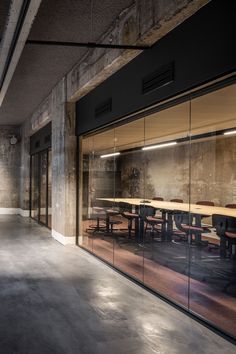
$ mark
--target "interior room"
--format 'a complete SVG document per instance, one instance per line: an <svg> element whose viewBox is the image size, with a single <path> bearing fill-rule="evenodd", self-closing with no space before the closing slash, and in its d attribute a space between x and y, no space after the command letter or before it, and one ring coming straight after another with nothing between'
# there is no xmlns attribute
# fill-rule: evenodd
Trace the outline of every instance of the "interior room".
<svg viewBox="0 0 236 354"><path fill-rule="evenodd" d="M236 334L235 322L236 310L236 284L235 273L236 259L235 248L236 234L230 231L236 212L236 107L235 100L236 84L223 87L219 87L204 93L191 95L187 100L137 119L82 137L82 152L83 170L80 177L83 189L81 214L78 216L83 220L80 232L80 245L141 283L192 312L197 314L224 331Z"/></svg>

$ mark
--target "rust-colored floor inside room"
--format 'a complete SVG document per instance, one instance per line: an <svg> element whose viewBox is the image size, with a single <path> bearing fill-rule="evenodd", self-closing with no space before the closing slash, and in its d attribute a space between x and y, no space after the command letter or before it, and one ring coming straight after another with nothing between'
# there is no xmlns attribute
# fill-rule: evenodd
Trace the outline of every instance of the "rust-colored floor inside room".
<svg viewBox="0 0 236 354"><path fill-rule="evenodd" d="M236 335L236 309L235 282L228 282L227 277L235 276L235 261L228 259L222 261L219 256L219 250L214 247L215 241L209 246L199 250L193 246L190 255L188 249L182 244L165 243L151 240L147 243L139 244L129 240L116 229L112 237L105 233L91 233L88 229L88 222L84 222L84 234L82 246L122 271L127 274L135 278L150 288L179 304L189 309L225 331ZM192 263L187 262L190 256ZM187 277L190 272L191 277Z"/></svg>

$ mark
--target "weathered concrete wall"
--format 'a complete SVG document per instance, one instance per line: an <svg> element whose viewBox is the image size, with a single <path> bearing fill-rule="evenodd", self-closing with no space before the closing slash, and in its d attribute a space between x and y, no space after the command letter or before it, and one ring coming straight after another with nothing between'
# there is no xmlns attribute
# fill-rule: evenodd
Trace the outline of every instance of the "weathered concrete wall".
<svg viewBox="0 0 236 354"><path fill-rule="evenodd" d="M191 149L191 175L189 160L190 156L189 145L185 145L158 150L149 151L148 154L143 152L135 153L135 158L131 155L126 155L121 161L121 175L122 197L138 197L151 198L155 196L160 196L167 200L175 198L182 198L186 203L190 199L192 203L202 200L211 200L217 205L223 206L229 203L236 203L236 137L232 137L202 142L193 143ZM132 179L133 168L138 171L136 180ZM191 184L189 185L191 176ZM135 182L135 186L131 185Z"/></svg>
<svg viewBox="0 0 236 354"><path fill-rule="evenodd" d="M14 126L0 126L0 214L1 212L1 208L19 208L19 192L20 170L20 154L21 144L19 141L17 144L13 145L10 144L10 136L16 135L19 140L19 129ZM11 211L8 212L11 213Z"/></svg>
<svg viewBox="0 0 236 354"><path fill-rule="evenodd" d="M59 83L33 114L29 121L24 124L22 131L24 136L21 154L21 207L27 210L29 199L29 136L52 120L52 227L55 238L64 242L61 236L75 236L76 220L76 174L75 170L76 152L76 139L74 135L74 126L75 122L74 113L75 107L74 102L91 90L139 54L141 51L119 50L90 49L80 61ZM119 17L115 19L111 28L100 38L100 42L118 44L131 44L142 43L151 44L155 42L206 4L210 0L172 0L168 1L136 0L133 5L122 12Z"/></svg>
<svg viewBox="0 0 236 354"><path fill-rule="evenodd" d="M113 25L100 39L100 43L123 44L129 44L133 45L138 44L153 44L160 39L210 1L208 0L182 0L178 1L174 0L159 0L155 1L151 0L136 0L133 5L122 12ZM90 50L87 53L82 59L72 70L67 76L67 100L75 101L82 97L138 55L141 51L127 50L111 50L98 48Z"/></svg>

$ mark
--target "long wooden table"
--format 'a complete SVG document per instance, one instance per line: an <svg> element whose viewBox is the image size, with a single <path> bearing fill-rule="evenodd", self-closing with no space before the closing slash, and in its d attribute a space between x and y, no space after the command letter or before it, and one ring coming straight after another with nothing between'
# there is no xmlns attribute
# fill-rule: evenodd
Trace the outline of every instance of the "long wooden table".
<svg viewBox="0 0 236 354"><path fill-rule="evenodd" d="M163 211L167 220L167 230L162 229L164 230L167 241L172 239L173 223L173 218L171 212L178 211L189 212L195 216L196 221L196 225L201 226L201 215L211 216L214 214L218 214L226 216L236 217L236 209L232 209L224 207L212 206L184 203L180 203L165 201L158 201L149 199L133 198L97 198L98 200L110 202L116 204L121 203L125 203L130 205L135 206L137 212L138 207L143 206L153 207L154 209L158 209ZM139 220L139 224L136 225L137 229L137 240L141 240L139 239L142 238L143 230L142 219L141 222L141 226Z"/></svg>
<svg viewBox="0 0 236 354"><path fill-rule="evenodd" d="M156 209L175 211L176 210L180 211L189 212L193 214L202 215L206 215L211 216L214 214L218 214L228 216L236 217L236 209L232 209L224 207L202 205L185 203L180 203L165 201L157 201L149 199L145 199L146 203L145 204L144 199L134 198L96 198L99 200L107 201L115 203L125 203L136 206L147 205L145 206L150 206Z"/></svg>

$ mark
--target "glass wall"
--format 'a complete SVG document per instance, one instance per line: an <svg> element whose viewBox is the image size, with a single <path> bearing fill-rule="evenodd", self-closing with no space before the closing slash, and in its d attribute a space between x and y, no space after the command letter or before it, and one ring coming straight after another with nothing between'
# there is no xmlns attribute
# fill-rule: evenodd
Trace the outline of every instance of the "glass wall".
<svg viewBox="0 0 236 354"><path fill-rule="evenodd" d="M36 154L31 156L31 211L31 217L50 228L51 226L51 149L49 149Z"/></svg>
<svg viewBox="0 0 236 354"><path fill-rule="evenodd" d="M39 167L38 169L39 161L39 157L38 155L35 155L31 156L31 217L37 220L38 218L39 212L38 214L39 208L39 183Z"/></svg>
<svg viewBox="0 0 236 354"><path fill-rule="evenodd" d="M236 116L236 85L234 84L200 96L189 97L186 101L139 119L82 138L82 166L80 178L81 199L80 216L79 245L85 248L155 291L203 318L210 323L231 335L236 336L236 272Z"/></svg>

